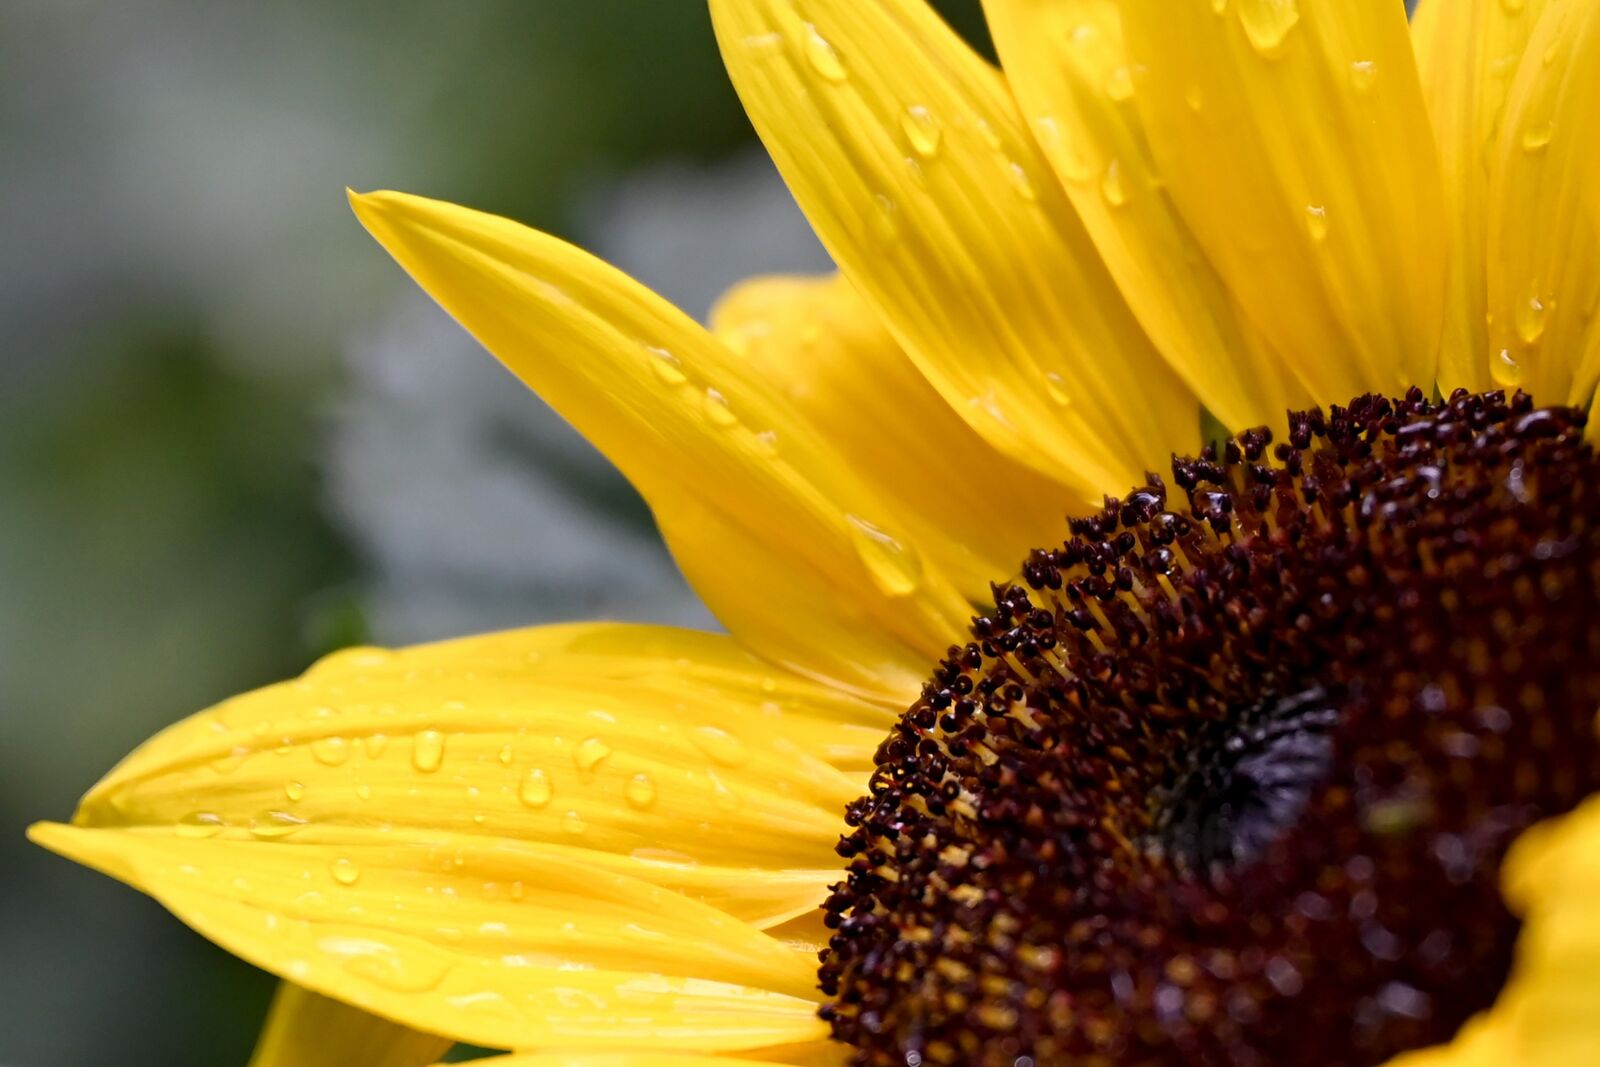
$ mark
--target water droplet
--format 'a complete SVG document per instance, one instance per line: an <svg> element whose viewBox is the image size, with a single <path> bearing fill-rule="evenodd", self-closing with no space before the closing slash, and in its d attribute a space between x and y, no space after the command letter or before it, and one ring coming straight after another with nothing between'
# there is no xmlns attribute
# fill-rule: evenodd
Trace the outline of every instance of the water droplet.
<svg viewBox="0 0 1600 1067"><path fill-rule="evenodd" d="M214 812L196 812L185 816L176 824L175 831L178 836L191 839L212 837L226 828L226 822L221 815Z"/></svg>
<svg viewBox="0 0 1600 1067"><path fill-rule="evenodd" d="M857 552L873 581L884 594L891 597L909 596L919 587L922 575L921 563L917 554L872 522L855 515L848 515L853 540Z"/></svg>
<svg viewBox="0 0 1600 1067"><path fill-rule="evenodd" d="M896 202L885 193L876 193L874 197L875 210L870 218L871 227L880 242L887 243L897 239L899 231L897 216L898 212Z"/></svg>
<svg viewBox="0 0 1600 1067"><path fill-rule="evenodd" d="M369 800L373 794L370 785L362 783L355 787L354 792L358 799L365 800Z"/></svg>
<svg viewBox="0 0 1600 1067"><path fill-rule="evenodd" d="M435 955L401 951L388 944L368 938L354 937L325 937L318 940L317 947L325 952L343 959L345 969L357 976L398 992L413 993L425 992L438 986L451 968Z"/></svg>
<svg viewBox="0 0 1600 1067"><path fill-rule="evenodd" d="M425 773L436 771L442 763L445 742L442 734L436 730L429 729L418 732L413 741L412 762L416 769Z"/></svg>
<svg viewBox="0 0 1600 1067"><path fill-rule="evenodd" d="M331 766L337 766L348 760L351 750L348 740L341 736L331 736L317 739L311 743L311 750L314 757L318 762Z"/></svg>
<svg viewBox="0 0 1600 1067"><path fill-rule="evenodd" d="M286 798L292 802L296 802L300 800L304 797L306 790L304 783L297 780L287 781L284 787Z"/></svg>
<svg viewBox="0 0 1600 1067"><path fill-rule="evenodd" d="M906 108L901 117L901 126L911 146L916 153L925 158L931 158L937 153L942 141L942 125L926 106L913 105Z"/></svg>
<svg viewBox="0 0 1600 1067"><path fill-rule="evenodd" d="M725 429L731 428L738 425L738 418L729 407L725 396L719 391L713 388L707 388L705 392L703 407L708 420L715 426Z"/></svg>
<svg viewBox="0 0 1600 1067"><path fill-rule="evenodd" d="M1026 169L1020 162L1010 161L1006 167L1008 181L1016 194L1024 200L1032 202L1037 199L1037 192Z"/></svg>
<svg viewBox="0 0 1600 1067"><path fill-rule="evenodd" d="M1319 243L1326 239L1328 231L1327 211L1325 205L1307 205L1305 212L1307 229L1312 239Z"/></svg>
<svg viewBox="0 0 1600 1067"><path fill-rule="evenodd" d="M1126 204L1128 197L1127 189L1121 173L1120 162L1114 158L1108 163L1101 182L1101 192L1106 202L1113 207L1120 207Z"/></svg>
<svg viewBox="0 0 1600 1067"><path fill-rule="evenodd" d="M210 767L218 773L223 774L231 773L239 767L253 754L253 750L246 746L234 746L228 754L211 762Z"/></svg>
<svg viewBox="0 0 1600 1067"><path fill-rule="evenodd" d="M994 129L991 123L981 117L974 119L974 126L983 141L992 151L999 152L1003 144L1001 137Z"/></svg>
<svg viewBox="0 0 1600 1067"><path fill-rule="evenodd" d="M1531 345L1537 343L1544 333L1548 310L1546 303L1535 292L1515 309L1514 322L1517 335L1525 343Z"/></svg>
<svg viewBox="0 0 1600 1067"><path fill-rule="evenodd" d="M1070 406L1072 402L1071 394L1067 391L1065 380L1059 372L1049 371L1044 374L1046 393L1053 403L1062 408Z"/></svg>
<svg viewBox="0 0 1600 1067"><path fill-rule="evenodd" d="M353 885L359 878L361 873L358 865L353 861L347 858L341 857L333 862L330 866L330 872L335 881L346 886Z"/></svg>
<svg viewBox="0 0 1600 1067"><path fill-rule="evenodd" d="M308 821L284 811L270 810L261 813L252 819L249 825L250 832L259 838L270 839L283 837L298 831Z"/></svg>
<svg viewBox="0 0 1600 1067"><path fill-rule="evenodd" d="M1358 92L1367 92L1375 82L1377 74L1377 68L1375 62L1370 60L1360 60L1351 63L1350 76L1352 87Z"/></svg>
<svg viewBox="0 0 1600 1067"><path fill-rule="evenodd" d="M746 762L749 757L748 749L737 737L718 727L707 725L695 727L691 734L694 744L713 761L728 766L737 766Z"/></svg>
<svg viewBox="0 0 1600 1067"><path fill-rule="evenodd" d="M1060 146L1063 139L1059 122L1054 116L1038 116L1031 121L1036 141L1048 152L1053 152Z"/></svg>
<svg viewBox="0 0 1600 1067"><path fill-rule="evenodd" d="M712 794L712 800L715 807L726 813L736 812L741 804L738 795L733 791L715 774L709 774L713 789Z"/></svg>
<svg viewBox="0 0 1600 1067"><path fill-rule="evenodd" d="M1511 16L1516 16L1522 13L1525 7L1525 0L1500 0L1500 5L1504 13Z"/></svg>
<svg viewBox="0 0 1600 1067"><path fill-rule="evenodd" d="M508 766L513 762L514 756L514 750L512 745L508 743L501 746L498 752L498 760L503 765Z"/></svg>
<svg viewBox="0 0 1600 1067"><path fill-rule="evenodd" d="M1553 124L1547 123L1539 123L1530 125L1524 129L1521 139L1521 145L1524 151L1530 154L1539 152L1547 148L1553 138L1554 128Z"/></svg>
<svg viewBox="0 0 1600 1067"><path fill-rule="evenodd" d="M519 797L524 804L535 809L542 808L549 803L553 795L553 788L546 774L541 769L535 768L529 771L522 781L519 790Z"/></svg>
<svg viewBox="0 0 1600 1067"><path fill-rule="evenodd" d="M375 733L367 736L363 742L363 746L369 759L378 759L387 748L389 740L388 736L382 733Z"/></svg>
<svg viewBox="0 0 1600 1067"><path fill-rule="evenodd" d="M1197 113L1202 110L1204 102L1203 92L1199 84L1192 84L1185 90L1185 102L1190 110Z"/></svg>
<svg viewBox="0 0 1600 1067"><path fill-rule="evenodd" d="M1118 65L1109 75L1104 86L1104 92L1109 99L1115 102L1121 102L1130 99L1134 93L1134 84L1131 69L1125 65Z"/></svg>
<svg viewBox="0 0 1600 1067"><path fill-rule="evenodd" d="M1493 375L1499 384L1513 386L1521 383L1522 373L1520 364L1508 349L1501 349L1494 367Z"/></svg>
<svg viewBox="0 0 1600 1067"><path fill-rule="evenodd" d="M587 824L576 810L568 810L563 815L561 821L562 829L568 834L576 836L584 834L587 830Z"/></svg>
<svg viewBox="0 0 1600 1067"><path fill-rule="evenodd" d="M774 52L781 48L783 43L783 37L781 33L774 31L764 33L747 35L741 39L742 46L755 52Z"/></svg>
<svg viewBox="0 0 1600 1067"><path fill-rule="evenodd" d="M847 79L847 73L842 60L832 43L821 35L814 24L807 23L803 47L807 58L814 70L826 80L835 83L842 83Z"/></svg>
<svg viewBox="0 0 1600 1067"><path fill-rule="evenodd" d="M586 773L592 772L605 758L611 754L612 750L606 743L597 737L590 737L579 743L574 750L573 756L575 764L580 771Z"/></svg>
<svg viewBox="0 0 1600 1067"><path fill-rule="evenodd" d="M633 776L625 786L624 794L628 803L635 808L642 810L648 809L654 804L656 797L656 786L649 776L641 772Z"/></svg>
<svg viewBox="0 0 1600 1067"><path fill-rule="evenodd" d="M1298 0L1240 0L1238 11L1240 23L1251 44L1259 54L1268 55L1275 53L1299 21Z"/></svg>
<svg viewBox="0 0 1600 1067"><path fill-rule="evenodd" d="M645 349L650 359L650 365L656 376L663 384L674 387L685 384L688 379L677 356L667 349L659 346L646 345Z"/></svg>

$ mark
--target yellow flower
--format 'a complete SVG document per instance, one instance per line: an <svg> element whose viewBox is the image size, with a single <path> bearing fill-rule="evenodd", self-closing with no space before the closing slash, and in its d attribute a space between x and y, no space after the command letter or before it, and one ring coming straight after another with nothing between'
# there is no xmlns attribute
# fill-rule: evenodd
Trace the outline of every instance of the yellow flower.
<svg viewBox="0 0 1600 1067"><path fill-rule="evenodd" d="M582 251L504 219L397 193L351 196L360 220L428 292L610 457L646 495L678 562L730 635L592 622L333 656L296 679L233 699L158 734L87 794L71 826L38 824L33 840L148 892L205 936L285 979L258 1063L427 1062L456 1039L514 1051L524 1067L844 1062L1582 1064L1600 1062L1600 806L1594 715L1600 683L1600 465L1578 429L1600 371L1600 1L1426 0L1409 28L1399 0L985 0L1004 75L971 52L917 0L711 0L726 65L754 123L841 275L753 280L722 301L708 330ZM1144 472L1200 449L1201 406L1227 428L1271 427L1172 470L1186 503Z"/></svg>

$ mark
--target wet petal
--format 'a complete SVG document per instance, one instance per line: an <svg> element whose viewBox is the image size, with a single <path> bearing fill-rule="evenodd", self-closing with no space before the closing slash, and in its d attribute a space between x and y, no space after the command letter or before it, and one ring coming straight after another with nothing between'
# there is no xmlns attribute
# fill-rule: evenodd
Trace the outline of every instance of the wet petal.
<svg viewBox="0 0 1600 1067"><path fill-rule="evenodd" d="M1238 428L1281 422L1285 410L1305 408L1309 398L1282 359L1268 348L1241 311L1166 190L1150 149L1134 97L1136 70L1124 44L1117 0L984 0L989 26L1009 80L1040 144L1132 308L1161 351L1223 424ZM1198 94L1187 102L1195 109L1205 107Z"/></svg>
<svg viewBox="0 0 1600 1067"><path fill-rule="evenodd" d="M974 53L919 0L711 0L724 60L744 105L795 197L847 278L873 303L902 347L954 409L993 445L1050 477L1093 496L1133 484L1144 469L1197 444L1197 402L1166 365L1139 326L1030 135L1000 75Z"/></svg>
<svg viewBox="0 0 1600 1067"><path fill-rule="evenodd" d="M1319 401L1330 402L1372 389L1394 392L1434 382L1447 260L1438 166L1401 5L1387 0L1237 0L1224 6L1203 0L1120 0L1123 26L1133 61L1134 95L1166 187L1222 277L1271 347L1283 353Z"/></svg>
<svg viewBox="0 0 1600 1067"><path fill-rule="evenodd" d="M762 1050L748 1054L759 1058L705 1056L688 1054L641 1052L563 1051L513 1054L479 1061L486 1067L768 1067L772 1064L791 1064L803 1067L842 1067L850 1051L843 1046L831 1043L815 1043L770 1051Z"/></svg>
<svg viewBox="0 0 1600 1067"><path fill-rule="evenodd" d="M1520 386L1544 403L1589 405L1600 373L1600 238L1586 204L1600 175L1600 4L1589 0L1550 0L1539 19L1507 99L1491 196L1488 242L1488 305L1492 372L1501 384Z"/></svg>
<svg viewBox="0 0 1600 1067"><path fill-rule="evenodd" d="M842 277L831 275L816 277L765 277L744 282L724 297L712 314L712 331L788 397L788 401L836 445L859 475L894 505L917 544L971 599L983 598L993 580L1017 573L1028 549L1058 542L1065 533L1065 514L1087 506L1077 495L990 447L944 401L901 350L871 308Z"/></svg>
<svg viewBox="0 0 1600 1067"><path fill-rule="evenodd" d="M1451 232L1450 270L1439 378L1443 393L1462 386L1478 392L1491 386L1486 297L1487 239L1491 178L1497 160L1500 126L1508 93L1530 35L1547 0L1421 0L1412 22L1412 33L1423 90L1439 147L1447 217Z"/></svg>
<svg viewBox="0 0 1600 1067"><path fill-rule="evenodd" d="M822 1036L807 992L815 961L729 916L664 889L514 841L438 836L432 849L375 840L375 833L325 834L264 844L221 835L196 842L173 832L36 824L29 835L38 843L146 891L196 930L246 960L329 997L412 1026L485 1046L591 1045L703 1049L737 1049Z"/></svg>
<svg viewBox="0 0 1600 1067"><path fill-rule="evenodd" d="M843 826L841 811L862 785L815 754L841 735L879 735L886 712L764 667L722 637L656 628L592 624L531 630L399 651L350 649L297 679L238 697L164 731L123 762L87 795L71 827L42 823L31 832L37 842L143 889L222 946L311 990L418 1029L494 1047L535 1047L576 1043L714 1050L788 1043L820 1037L813 1009L814 950L760 932L814 907L837 874L833 847ZM819 696L815 717L802 705Z"/></svg>
<svg viewBox="0 0 1600 1067"><path fill-rule="evenodd" d="M350 1067L363 1064L380 1064L384 1067L418 1067L432 1063L455 1043L452 1039L422 1033L304 989L291 982L282 982L273 1000L265 1026L248 1067Z"/></svg>
<svg viewBox="0 0 1600 1067"><path fill-rule="evenodd" d="M620 273L569 245L510 221L443 203L392 193L351 196L362 222L431 295L621 468L646 497L681 568L708 605L743 642L767 658L862 691L903 699L918 686L927 664L963 633L970 607L891 519L836 452L762 380L682 313Z"/></svg>

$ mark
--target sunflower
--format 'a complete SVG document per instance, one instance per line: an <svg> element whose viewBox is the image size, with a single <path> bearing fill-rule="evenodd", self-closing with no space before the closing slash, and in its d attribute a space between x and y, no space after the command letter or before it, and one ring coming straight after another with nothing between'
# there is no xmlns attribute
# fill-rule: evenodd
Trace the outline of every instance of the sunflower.
<svg viewBox="0 0 1600 1067"><path fill-rule="evenodd" d="M839 267L837 277L752 279L720 302L708 330L585 252L507 220L395 192L351 195L360 221L442 306L605 452L644 493L680 566L729 633L586 622L328 657L299 678L235 698L157 734L87 793L71 825L37 824L34 841L146 891L208 938L284 979L257 1063L426 1063L456 1040L514 1051L506 1065L885 1064L1596 1064L1600 1054L1600 672L1600 460L1584 435L1600 364L1600 1L1426 0L1410 25L1398 0L985 0L1002 75L915 0L711 0L721 51L757 131Z"/></svg>

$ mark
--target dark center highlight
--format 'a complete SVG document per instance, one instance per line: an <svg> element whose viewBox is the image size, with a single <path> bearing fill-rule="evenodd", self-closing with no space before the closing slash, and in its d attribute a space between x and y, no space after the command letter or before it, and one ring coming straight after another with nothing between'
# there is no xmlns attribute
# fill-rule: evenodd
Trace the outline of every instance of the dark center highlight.
<svg viewBox="0 0 1600 1067"><path fill-rule="evenodd" d="M1493 392L1431 403L1417 390L1397 401L1374 396L1290 417L1287 443L1256 430L1172 467L1182 506L1159 477L1071 527L1068 542L1030 555L1019 583L995 587L995 608L945 660L879 751L868 795L848 809L847 874L825 906L832 937L821 961L824 1015L860 1065L921 1064L1376 1065L1405 1050L1448 1041L1466 1018L1492 1004L1508 973L1518 925L1498 894L1499 865L1517 833L1600 790L1600 460L1583 441L1584 415Z"/></svg>

